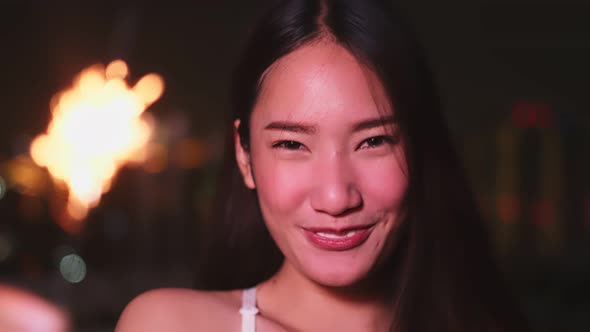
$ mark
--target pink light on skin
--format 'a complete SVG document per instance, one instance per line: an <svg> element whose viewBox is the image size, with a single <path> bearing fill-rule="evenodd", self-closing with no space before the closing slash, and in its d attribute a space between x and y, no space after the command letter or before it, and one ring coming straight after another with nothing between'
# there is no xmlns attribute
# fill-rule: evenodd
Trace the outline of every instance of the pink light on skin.
<svg viewBox="0 0 590 332"><path fill-rule="evenodd" d="M376 262L393 248L391 233L396 230L398 209L407 186L404 154L396 136L396 125L391 121L393 110L380 83L372 73L343 48L329 42L304 46L280 60L267 75L251 117L250 153L243 150L236 134L237 159L246 185L257 192L261 209L269 231L286 258L283 271L296 272L320 284L334 286L350 285L366 276ZM373 224L371 231L358 238L353 234L342 234L341 230L355 226ZM306 236L306 229L320 230L311 237ZM234 125L239 128L239 119Z"/></svg>

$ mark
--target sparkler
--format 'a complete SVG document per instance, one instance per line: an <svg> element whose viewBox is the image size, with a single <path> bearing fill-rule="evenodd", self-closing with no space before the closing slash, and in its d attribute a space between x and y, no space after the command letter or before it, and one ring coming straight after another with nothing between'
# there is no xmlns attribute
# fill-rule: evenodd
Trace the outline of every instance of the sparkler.
<svg viewBox="0 0 590 332"><path fill-rule="evenodd" d="M68 188L67 214L75 221L83 220L90 209L98 204L103 193L107 192L116 173L124 164L141 162L146 157L145 147L154 129L154 123L143 112L163 94L164 86L162 78L156 74L146 74L132 87L128 86L125 80L128 74L128 67L123 60L115 60L106 67L95 65L84 70L79 74L70 88L54 96L50 104L52 119L45 134L36 137L31 146L30 151L32 158L39 166L46 167L53 178Z"/></svg>

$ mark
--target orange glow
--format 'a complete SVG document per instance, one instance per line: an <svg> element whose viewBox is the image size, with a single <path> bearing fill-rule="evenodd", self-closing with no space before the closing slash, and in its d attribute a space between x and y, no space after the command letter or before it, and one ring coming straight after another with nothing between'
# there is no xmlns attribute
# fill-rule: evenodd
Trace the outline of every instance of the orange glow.
<svg viewBox="0 0 590 332"><path fill-rule="evenodd" d="M161 144L155 143L150 143L147 147L147 156L145 161L143 165L144 170L150 173L158 173L164 170L168 163L168 152L165 146Z"/></svg>
<svg viewBox="0 0 590 332"><path fill-rule="evenodd" d="M187 138L180 141L177 145L175 151L175 161L177 166L181 168L188 169L194 168L198 167L203 164L205 157L205 148L204 144L199 141L191 138Z"/></svg>
<svg viewBox="0 0 590 332"><path fill-rule="evenodd" d="M129 87L124 80L128 73L127 65L121 60L112 61L106 68L99 65L90 67L82 71L69 89L53 97L51 103L52 119L45 134L38 136L31 145L30 152L35 163L48 169L50 174L59 182L64 182L69 192L67 212L73 219L82 220L90 209L98 204L102 194L109 190L113 178L120 167L130 162L141 162L145 156L144 149L153 131L153 124L141 115L146 108L160 97L164 89L163 79L155 74L149 74L140 79L134 87Z"/></svg>
<svg viewBox="0 0 590 332"><path fill-rule="evenodd" d="M146 104L150 104L154 102L161 96L163 92L164 84L162 79L159 75L155 74L148 74L141 78L137 83L133 89L133 91L138 98Z"/></svg>
<svg viewBox="0 0 590 332"><path fill-rule="evenodd" d="M6 178L8 185L24 195L33 196L37 196L46 192L49 182L45 171L37 166L28 156L20 155L3 165L3 167L6 173Z"/></svg>
<svg viewBox="0 0 590 332"><path fill-rule="evenodd" d="M106 71L106 78L109 79L118 78L123 79L127 77L128 73L128 68L125 62L121 60L116 60L114 61L113 61L107 66Z"/></svg>

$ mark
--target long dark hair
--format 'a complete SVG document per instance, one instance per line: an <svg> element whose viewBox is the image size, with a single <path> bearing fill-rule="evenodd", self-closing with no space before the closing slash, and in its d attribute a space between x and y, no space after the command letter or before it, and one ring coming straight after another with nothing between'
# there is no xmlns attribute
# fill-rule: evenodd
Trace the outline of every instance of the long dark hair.
<svg viewBox="0 0 590 332"><path fill-rule="evenodd" d="M361 0L292 0L277 2L262 18L252 33L235 73L232 92L233 119L241 119L239 133L243 147L248 150L250 138L249 122L251 113L267 69L280 58L302 46L327 37L348 50L357 60L375 73L383 85L392 103L403 140L408 169L409 184L404 205L404 218L397 247L386 264L394 273L391 283L397 294L392 309L396 322L393 331L527 331L495 267L485 229L459 161L455 153L439 106L439 102L423 52L397 9L389 1ZM256 192L245 187L235 159L231 124L228 120L227 153L220 178L217 203L210 229L204 232L206 246L200 251L206 255L199 267L201 273L197 287L212 289L232 289L252 286L272 276L280 267L283 257L271 238L265 226L258 203Z"/></svg>

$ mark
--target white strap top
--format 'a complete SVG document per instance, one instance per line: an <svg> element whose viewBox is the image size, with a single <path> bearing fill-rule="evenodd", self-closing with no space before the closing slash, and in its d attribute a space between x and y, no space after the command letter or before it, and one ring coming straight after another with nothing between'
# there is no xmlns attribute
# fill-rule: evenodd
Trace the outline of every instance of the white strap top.
<svg viewBox="0 0 590 332"><path fill-rule="evenodd" d="M241 332L255 332L255 315L259 312L256 306L256 287L251 287L253 288L244 289L242 293L242 306L239 311L242 317Z"/></svg>

